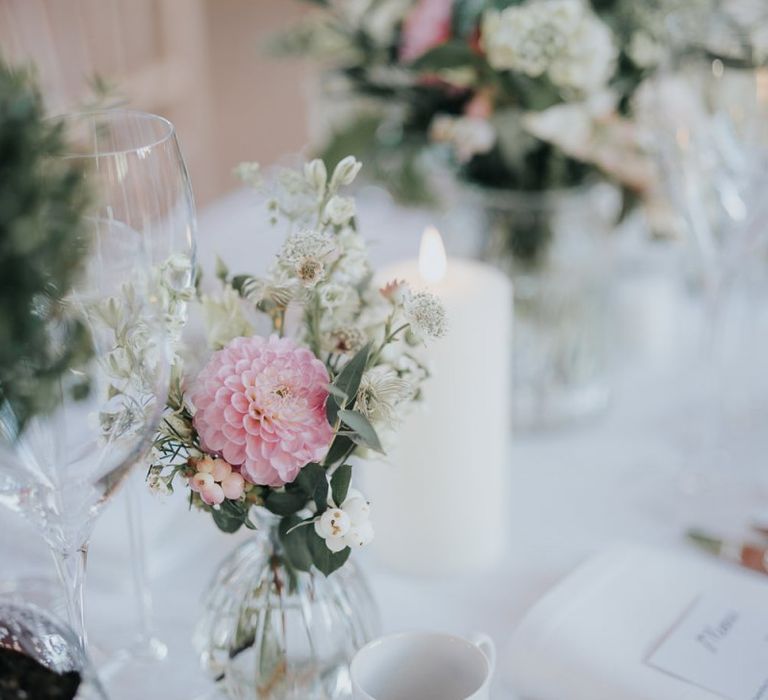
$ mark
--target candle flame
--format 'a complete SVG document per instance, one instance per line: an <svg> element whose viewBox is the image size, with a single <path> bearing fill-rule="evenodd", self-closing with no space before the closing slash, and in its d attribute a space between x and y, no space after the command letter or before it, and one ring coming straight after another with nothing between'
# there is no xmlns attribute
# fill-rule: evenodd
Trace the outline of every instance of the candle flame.
<svg viewBox="0 0 768 700"><path fill-rule="evenodd" d="M438 230L434 226L430 226L425 229L421 239L419 257L419 271L423 280L430 283L435 283L440 281L445 275L447 267L447 258L442 238Z"/></svg>

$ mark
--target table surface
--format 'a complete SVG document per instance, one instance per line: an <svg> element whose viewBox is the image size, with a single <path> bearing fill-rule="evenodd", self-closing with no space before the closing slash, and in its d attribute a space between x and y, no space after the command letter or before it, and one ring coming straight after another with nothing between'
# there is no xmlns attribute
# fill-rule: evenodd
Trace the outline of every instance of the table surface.
<svg viewBox="0 0 768 700"><path fill-rule="evenodd" d="M711 387L702 355L695 305L649 262L657 258L620 250L624 267L618 290L616 337L620 341L611 407L601 417L566 429L511 437L509 512L510 543L505 559L492 571L451 579L416 579L387 572L375 562L375 545L362 556L381 610L385 632L418 628L458 632L487 631L501 648L500 669L504 667L504 643L518 620L543 593L589 555L611 545L636 542L683 548L682 532L691 523L721 531L738 531L747 518L768 510L768 477L763 473L768 435L764 427L768 400L760 357L766 357L756 329L740 346L745 358L728 374L728 401L717 402L723 418L715 447L704 453L701 446L710 444ZM136 475L146 526L149 568L158 636L170 645L168 658L161 665L128 667L109 688L112 700L154 697L187 699L210 697L212 685L198 668L191 637L202 593L217 564L241 537L220 535L201 514L187 514L185 499L159 499L144 493ZM87 604L88 625L95 651L118 648L130 639L135 619L125 529L125 496L121 495L107 508L96 528L90 553ZM217 252L236 271L262 270L279 243L278 233L262 230L262 211L251 193L239 190L200 213L200 259L209 263ZM378 265L415 254L421 229L434 218L427 212L397 210L380 191L363 192L360 218L366 236L375 241L371 254ZM53 576L45 548L31 527L12 513L0 512L0 579ZM497 700L513 699L514 693L498 681L493 697Z"/></svg>

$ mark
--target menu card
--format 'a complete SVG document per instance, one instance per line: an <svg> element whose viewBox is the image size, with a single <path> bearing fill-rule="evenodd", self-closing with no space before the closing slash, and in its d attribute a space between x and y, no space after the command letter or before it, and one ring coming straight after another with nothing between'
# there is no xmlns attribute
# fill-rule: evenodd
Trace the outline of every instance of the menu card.
<svg viewBox="0 0 768 700"><path fill-rule="evenodd" d="M647 659L647 665L717 694L728 700L768 700L768 611L744 608L734 599L715 594L704 594L697 599Z"/></svg>

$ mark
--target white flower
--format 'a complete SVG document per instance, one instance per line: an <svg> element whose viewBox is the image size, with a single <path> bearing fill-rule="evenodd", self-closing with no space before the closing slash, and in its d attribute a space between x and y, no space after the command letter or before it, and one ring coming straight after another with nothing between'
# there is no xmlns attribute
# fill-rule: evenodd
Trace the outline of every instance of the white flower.
<svg viewBox="0 0 768 700"><path fill-rule="evenodd" d="M323 285L318 294L322 308L332 313L336 319L347 319L358 309L360 301L359 295L355 289L349 286L332 283L331 284Z"/></svg>
<svg viewBox="0 0 768 700"><path fill-rule="evenodd" d="M496 131L492 124L484 118L463 116L455 117L448 115L436 115L430 127L430 138L435 142L447 143L451 145L459 162L464 163L469 161L476 155L489 152L496 142Z"/></svg>
<svg viewBox="0 0 768 700"><path fill-rule="evenodd" d="M422 291L411 295L404 303L404 311L412 326L412 330L433 338L443 337L447 331L447 317L445 309L441 301L431 293Z"/></svg>
<svg viewBox="0 0 768 700"><path fill-rule="evenodd" d="M354 354L361 349L367 341L367 336L361 329L355 326L349 325L336 328L326 335L324 346L326 351L338 354L349 355Z"/></svg>
<svg viewBox="0 0 768 700"><path fill-rule="evenodd" d="M631 38L627 52L634 62L642 68L651 68L659 64L666 57L666 51L663 45L659 42L649 33L642 31L636 31Z"/></svg>
<svg viewBox="0 0 768 700"><path fill-rule="evenodd" d="M317 192L322 195L324 193L327 182L327 172L325 164L321 159L315 159L304 165L304 171L305 177L310 186Z"/></svg>
<svg viewBox="0 0 768 700"><path fill-rule="evenodd" d="M239 179L246 184L256 188L260 187L263 183L263 177L261 171L260 164L257 162L243 162L234 167L234 175Z"/></svg>
<svg viewBox="0 0 768 700"><path fill-rule="evenodd" d="M617 53L610 29L579 0L540 0L485 13L482 24L482 40L489 62L494 69L519 71L531 77L538 77L546 73L555 85L585 92L602 87L610 77L614 69Z"/></svg>
<svg viewBox="0 0 768 700"><path fill-rule="evenodd" d="M369 520L370 514L370 504L359 491L350 489L345 500L340 506L336 506L329 498L329 507L314 523L314 528L317 535L324 539L329 550L335 553L341 551L347 547L360 548L371 542L374 536L373 528Z"/></svg>
<svg viewBox="0 0 768 700"><path fill-rule="evenodd" d="M209 345L215 349L219 349L223 347L235 338L242 336L248 336L253 333L253 329L243 314L241 302L237 292L230 287L225 287L220 296L216 297L204 295L201 300L201 307Z"/></svg>
<svg viewBox="0 0 768 700"><path fill-rule="evenodd" d="M327 263L331 262L339 255L334 239L330 234L313 229L303 229L292 235L287 239L278 258L278 267L284 272L300 281L304 286L312 287L325 277Z"/></svg>
<svg viewBox="0 0 768 700"><path fill-rule="evenodd" d="M158 470L152 469L147 479L147 484L150 491L153 495L163 496L171 494L171 490L167 480L161 476Z"/></svg>
<svg viewBox="0 0 768 700"><path fill-rule="evenodd" d="M336 242L341 252L341 259L335 267L332 280L340 284L358 286L371 272L367 247L364 238L350 227L345 227L336 235Z"/></svg>
<svg viewBox="0 0 768 700"><path fill-rule="evenodd" d="M573 30L563 51L553 58L548 70L549 77L556 85L586 93L598 90L607 84L614 70L617 53L612 34L608 26L594 16L585 14Z"/></svg>
<svg viewBox="0 0 768 700"><path fill-rule="evenodd" d="M331 180L330 188L333 192L340 186L346 186L351 184L354 180L362 167L362 163L358 161L352 156L347 156L340 161L334 170Z"/></svg>
<svg viewBox="0 0 768 700"><path fill-rule="evenodd" d="M399 422L401 417L398 412L400 404L411 399L414 393L414 388L410 382L400 377L394 369L385 365L378 365L368 370L363 374L358 391L356 407L364 415L377 427L390 428L395 427Z"/></svg>
<svg viewBox="0 0 768 700"><path fill-rule="evenodd" d="M334 195L327 203L325 209L325 217L335 225L340 226L347 224L355 215L355 201L350 197L346 197L338 195Z"/></svg>

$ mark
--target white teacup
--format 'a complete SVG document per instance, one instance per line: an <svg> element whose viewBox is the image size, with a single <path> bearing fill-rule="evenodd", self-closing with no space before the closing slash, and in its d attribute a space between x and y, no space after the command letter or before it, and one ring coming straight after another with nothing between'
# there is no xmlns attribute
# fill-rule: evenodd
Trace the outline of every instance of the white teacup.
<svg viewBox="0 0 768 700"><path fill-rule="evenodd" d="M392 635L375 640L359 650L353 659L350 669L353 689L353 700L489 700L496 655L494 643L487 635L476 634L470 640L446 634L412 632Z"/></svg>

